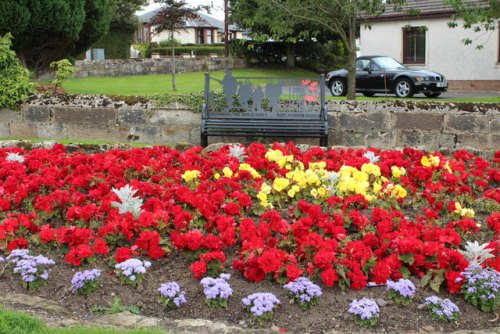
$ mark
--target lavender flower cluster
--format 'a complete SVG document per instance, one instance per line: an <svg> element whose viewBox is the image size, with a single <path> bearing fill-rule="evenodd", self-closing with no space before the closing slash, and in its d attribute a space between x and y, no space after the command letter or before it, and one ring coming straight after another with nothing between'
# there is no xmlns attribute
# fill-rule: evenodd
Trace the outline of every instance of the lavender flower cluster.
<svg viewBox="0 0 500 334"><path fill-rule="evenodd" d="M500 274L498 271L490 269L485 269L478 265L470 266L461 274L464 278L464 282L462 286L461 291L464 296L464 299L483 311L487 312L495 310L500 306Z"/></svg>
<svg viewBox="0 0 500 334"><path fill-rule="evenodd" d="M289 291L291 298L291 303L297 302L301 308L305 309L309 309L318 302L319 298L322 294L321 288L308 279L309 278L301 277L295 280L284 285L284 288Z"/></svg>
<svg viewBox="0 0 500 334"><path fill-rule="evenodd" d="M5 259L10 263L15 265L13 272L21 275L23 281L23 285L30 290L34 290L46 283L49 275L49 271L47 267L54 265L55 262L42 255L34 256L29 255L29 250L25 249L17 249L12 251L10 255Z"/></svg>
<svg viewBox="0 0 500 334"><path fill-rule="evenodd" d="M359 300L354 300L350 303L349 307L348 312L354 315L354 320L357 324L365 326L371 326L375 325L378 321L380 315L380 311L379 307L375 301L367 298L363 298Z"/></svg>
<svg viewBox="0 0 500 334"><path fill-rule="evenodd" d="M281 303L275 295L271 293L254 293L242 299L242 302L245 306L251 313L254 318L255 319L260 322L271 319L273 315L274 311Z"/></svg>
<svg viewBox="0 0 500 334"><path fill-rule="evenodd" d="M170 282L162 284L158 290L161 294L160 299L163 304L167 307L179 307L183 304L187 303L185 296L185 291L181 291L179 284L175 282Z"/></svg>
<svg viewBox="0 0 500 334"><path fill-rule="evenodd" d="M228 308L228 298L232 295L233 291L228 282L227 282L230 278L230 274L222 274L217 278L205 277L199 282L203 287L206 298L206 302L210 307L221 308Z"/></svg>
<svg viewBox="0 0 500 334"><path fill-rule="evenodd" d="M4 262L6 260L4 258L0 256L0 263Z"/></svg>
<svg viewBox="0 0 500 334"><path fill-rule="evenodd" d="M460 311L458 307L451 300L447 299L442 299L436 296L430 296L425 299L424 303L433 316L439 320L446 321L458 320L459 315Z"/></svg>
<svg viewBox="0 0 500 334"><path fill-rule="evenodd" d="M416 292L416 288L414 284L410 280L406 279L401 279L397 281L388 280L387 282L386 291L388 291L388 296L394 300L397 304L408 305L411 303L413 297Z"/></svg>
<svg viewBox="0 0 500 334"><path fill-rule="evenodd" d="M97 269L91 270L86 270L82 272L77 272L73 277L71 281L72 287L71 289L73 293L85 294L89 294L93 292L97 286L98 282L97 278L101 276L101 271Z"/></svg>
<svg viewBox="0 0 500 334"><path fill-rule="evenodd" d="M115 267L125 283L133 285L138 285L143 281L143 276L151 266L151 262L147 261L140 261L142 260L132 258L120 263L116 264Z"/></svg>

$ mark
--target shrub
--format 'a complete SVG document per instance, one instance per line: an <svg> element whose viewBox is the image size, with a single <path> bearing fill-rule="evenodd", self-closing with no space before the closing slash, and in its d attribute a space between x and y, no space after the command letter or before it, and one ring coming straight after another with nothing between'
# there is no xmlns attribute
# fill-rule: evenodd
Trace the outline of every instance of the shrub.
<svg viewBox="0 0 500 334"><path fill-rule="evenodd" d="M29 96L35 92L35 85L30 80L30 72L22 66L14 51L11 50L12 43L11 41L12 37L8 32L4 37L0 37L0 87L3 87L0 91L0 108L13 107L20 103L24 102Z"/></svg>
<svg viewBox="0 0 500 334"><path fill-rule="evenodd" d="M51 82L54 86L54 88L56 88L62 85L63 80L65 80L73 76L73 75L76 71L76 69L71 62L67 59L63 59L58 61L52 62L49 67L56 70L56 79Z"/></svg>

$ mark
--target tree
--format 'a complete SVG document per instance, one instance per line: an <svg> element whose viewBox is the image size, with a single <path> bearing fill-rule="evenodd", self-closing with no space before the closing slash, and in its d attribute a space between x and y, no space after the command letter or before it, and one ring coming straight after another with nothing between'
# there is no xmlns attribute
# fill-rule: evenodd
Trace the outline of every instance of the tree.
<svg viewBox="0 0 500 334"><path fill-rule="evenodd" d="M483 31L493 31L498 27L500 20L500 2L497 0L493 0L477 2L468 2L464 0L443 0L443 3L451 7L456 10L456 14L452 16L452 20L448 24L450 28L454 28L458 26L457 19L463 19L463 28L467 29L471 29L476 32ZM470 38L467 38L462 41L467 45L474 43ZM483 46L479 43L476 48L481 49Z"/></svg>
<svg viewBox="0 0 500 334"><path fill-rule="evenodd" d="M290 33L292 26L298 22L308 23L318 30L326 31L338 36L343 43L348 55L347 63L348 75L348 83L347 98L355 100L355 87L356 31L363 17L378 15L384 12L384 8L386 1L382 0L256 0L259 5L263 4L276 7L276 10L283 12L282 16L285 20L272 20L272 31L276 34L280 34L284 35ZM391 3L397 7L405 0L392 0Z"/></svg>
<svg viewBox="0 0 500 334"><path fill-rule="evenodd" d="M12 107L19 103L24 102L35 90L35 86L30 80L30 74L28 70L23 67L16 56L15 52L11 50L11 40L12 36L8 33L3 37L0 36L0 88L0 108L8 107Z"/></svg>
<svg viewBox="0 0 500 334"><path fill-rule="evenodd" d="M322 40L333 37L330 33L313 22L296 17L292 18L285 12L269 1L255 0L230 0L231 4L231 20L248 29L252 32L252 37L253 41L262 42L271 40L287 42L287 67L295 67L295 44L299 41L305 41L313 39L318 40Z"/></svg>
<svg viewBox="0 0 500 334"><path fill-rule="evenodd" d="M182 0L179 1L175 0L155 0L155 2L164 4L162 8L151 20L149 24L153 25L156 33L166 30L171 33L172 49L172 90L176 92L175 70L175 46L174 31L180 29L184 29L186 19L196 19L200 17L197 11L204 9L208 11L210 7L206 6L197 6L196 8L186 7L186 3Z"/></svg>
<svg viewBox="0 0 500 334"><path fill-rule="evenodd" d="M111 16L111 0L1 0L0 5L0 34L11 32L14 38L13 47L22 63L37 74L48 67L51 62L57 60L80 53L106 33L109 27Z"/></svg>

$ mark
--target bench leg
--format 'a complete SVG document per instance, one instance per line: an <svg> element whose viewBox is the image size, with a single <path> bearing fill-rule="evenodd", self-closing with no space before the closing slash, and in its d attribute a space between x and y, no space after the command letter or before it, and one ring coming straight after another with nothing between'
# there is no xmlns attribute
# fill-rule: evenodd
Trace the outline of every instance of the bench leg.
<svg viewBox="0 0 500 334"><path fill-rule="evenodd" d="M205 134L201 134L201 146L204 148L208 146L208 136Z"/></svg>
<svg viewBox="0 0 500 334"><path fill-rule="evenodd" d="M326 136L322 136L320 139L320 146L324 147L328 147L328 135L324 135Z"/></svg>

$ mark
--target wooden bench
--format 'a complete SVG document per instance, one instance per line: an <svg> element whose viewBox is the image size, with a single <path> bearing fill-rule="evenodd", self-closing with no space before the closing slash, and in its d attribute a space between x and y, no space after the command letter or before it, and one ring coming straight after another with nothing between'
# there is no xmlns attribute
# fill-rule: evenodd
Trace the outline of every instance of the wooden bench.
<svg viewBox="0 0 500 334"><path fill-rule="evenodd" d="M317 80L294 78L267 78L233 77L231 71L226 71L224 79L220 80L210 77L209 73L205 73L205 94L201 120L201 145L206 148L209 136L262 137L308 138L319 138L321 146L327 147L328 143L328 114L325 105L325 81L323 75ZM210 91L212 84L222 87L222 93Z"/></svg>

